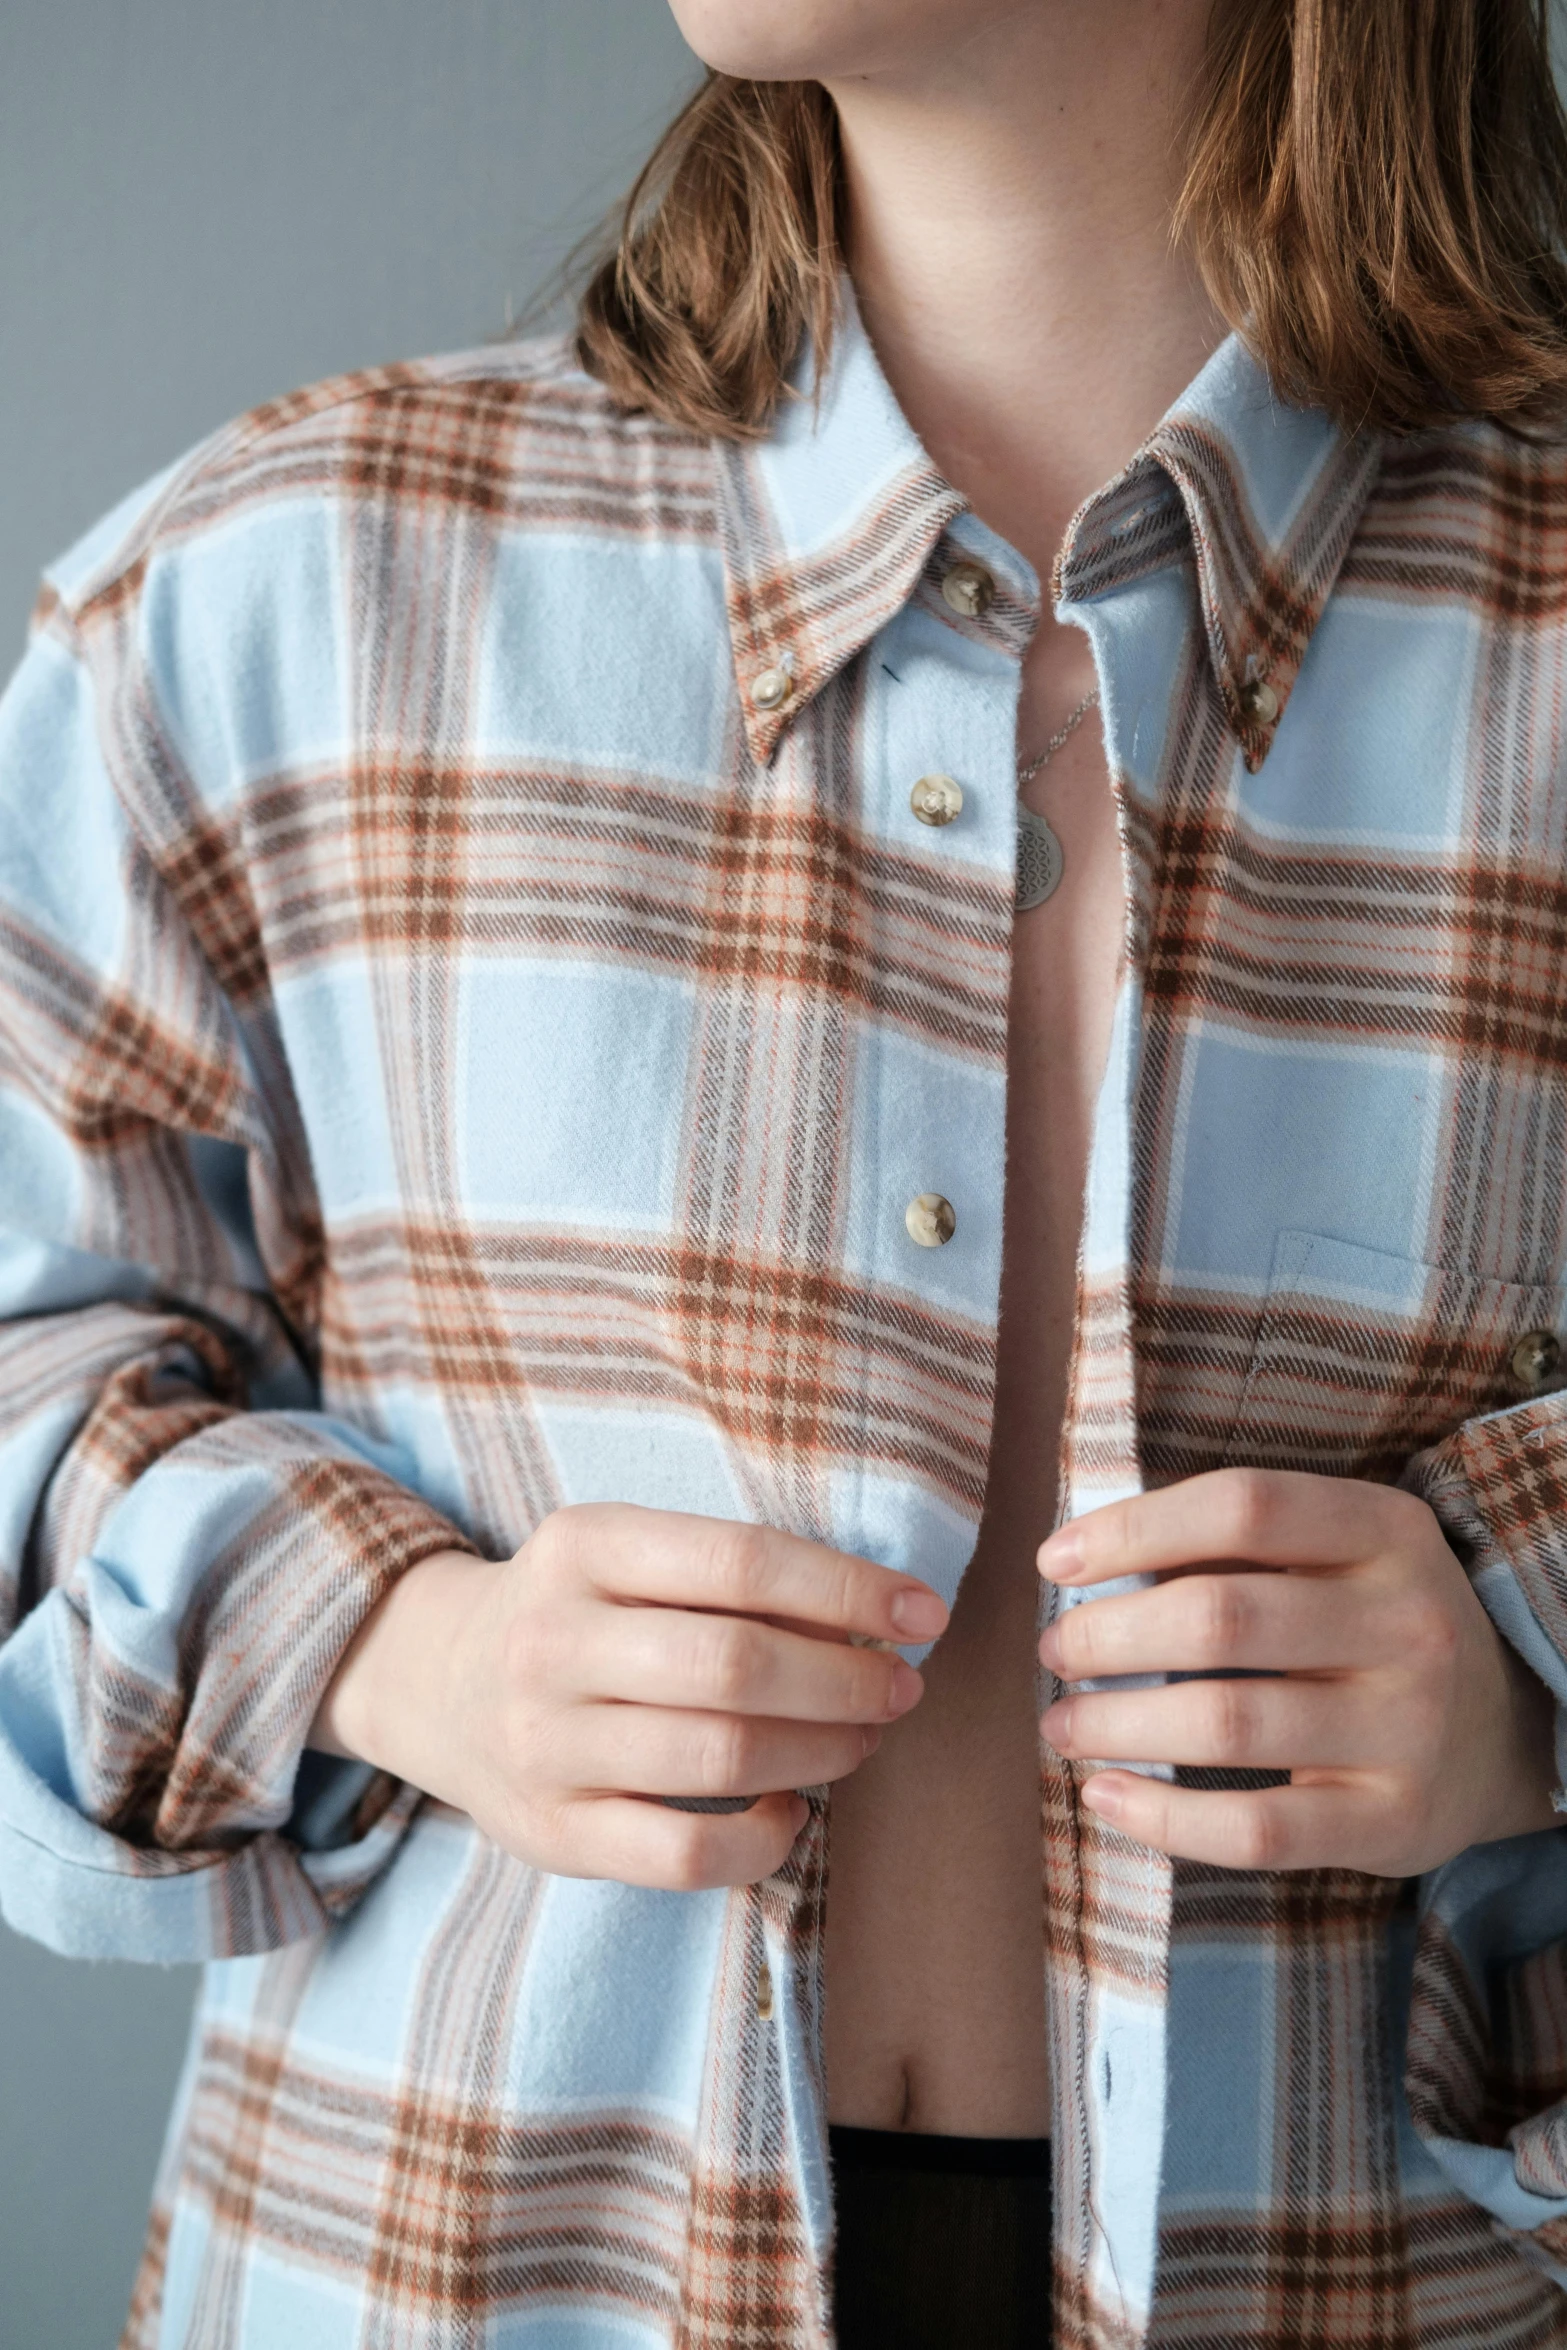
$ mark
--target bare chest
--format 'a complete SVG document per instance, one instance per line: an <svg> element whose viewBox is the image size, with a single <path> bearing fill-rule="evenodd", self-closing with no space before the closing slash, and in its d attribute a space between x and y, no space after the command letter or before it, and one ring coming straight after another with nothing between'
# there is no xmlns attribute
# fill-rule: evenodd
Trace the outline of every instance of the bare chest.
<svg viewBox="0 0 1567 2350"><path fill-rule="evenodd" d="M1063 876L1051 898L1016 921L1009 1029L1008 1135L1001 1315L994 1433L984 1519L948 1632L928 1662L926 1699L834 1797L827 1941L827 2057L830 2111L838 2121L974 2135L1039 2135L1049 2130L1041 1961L1034 1552L1054 1521L1057 1455L1073 1335L1078 1235L1095 1100L1108 1046L1124 916L1119 850L1099 727L1092 717L1024 792L1061 842ZM1054 663L1027 676L1019 737L1026 754L1044 741L1092 680L1083 647L1051 644Z"/></svg>

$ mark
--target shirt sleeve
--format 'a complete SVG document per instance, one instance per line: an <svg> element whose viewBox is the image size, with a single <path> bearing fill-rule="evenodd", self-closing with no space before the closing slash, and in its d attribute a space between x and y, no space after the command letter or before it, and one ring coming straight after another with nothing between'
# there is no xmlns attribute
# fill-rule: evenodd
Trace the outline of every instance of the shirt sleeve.
<svg viewBox="0 0 1567 2350"><path fill-rule="evenodd" d="M1406 2088L1414 2126L1441 2169L1534 2261L1567 2287L1567 1841L1558 1830L1476 1847L1421 1881L1412 1965ZM1431 1506L1498 1630L1553 1692L1557 1704L1557 1778L1567 1777L1567 1394L1551 1394L1471 1421L1412 1463L1403 1481Z"/></svg>
<svg viewBox="0 0 1567 2350"><path fill-rule="evenodd" d="M57 598L45 600L25 662L0 704L0 1904L12 1925L66 1953L175 1961L254 1953L314 1932L350 1906L394 1853L418 1797L365 1770L303 1753L317 1705L352 1636L394 1578L425 1554L471 1543L408 1483L397 1445L323 1410L315 1371L324 1250L310 1160L221 794L205 824L181 823L179 863L153 849L122 785L130 763L148 800L194 789L154 738L144 681L130 674L137 621L111 615L93 644Z"/></svg>

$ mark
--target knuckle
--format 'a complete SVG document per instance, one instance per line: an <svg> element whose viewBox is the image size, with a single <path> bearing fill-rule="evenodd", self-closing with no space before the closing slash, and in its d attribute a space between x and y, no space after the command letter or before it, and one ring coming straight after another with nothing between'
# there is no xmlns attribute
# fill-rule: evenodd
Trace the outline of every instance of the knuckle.
<svg viewBox="0 0 1567 2350"><path fill-rule="evenodd" d="M567 1608L553 1603L531 1610L526 1619L514 1618L503 1633L503 1665L509 1685L518 1689L549 1690L565 1686L574 1664L580 1663L581 1640L580 1627L572 1624Z"/></svg>
<svg viewBox="0 0 1567 2350"><path fill-rule="evenodd" d="M712 1850L714 1837L706 1822L698 1815L670 1814L677 1824L670 1840L663 1877L669 1889L677 1891L703 1891L715 1881Z"/></svg>
<svg viewBox="0 0 1567 2350"><path fill-rule="evenodd" d="M1219 1471L1220 1489L1216 1496L1216 1532L1227 1553L1243 1558L1265 1544L1275 1522L1278 1504L1275 1485L1266 1472L1245 1467Z"/></svg>
<svg viewBox="0 0 1567 2350"><path fill-rule="evenodd" d="M715 1539L714 1565L723 1591L736 1604L745 1608L760 1605L767 1593L770 1581L771 1541L766 1527L736 1520L725 1524Z"/></svg>
<svg viewBox="0 0 1567 2350"><path fill-rule="evenodd" d="M757 1640L749 1625L735 1618L715 1618L707 1620L698 1636L699 1649L697 1668L699 1680L723 1710L742 1709L755 1689L758 1672Z"/></svg>
<svg viewBox="0 0 1567 2350"><path fill-rule="evenodd" d="M874 1581L868 1583L861 1563L841 1554L824 1553L822 1600L825 1620L836 1625L853 1625L866 1616L880 1614L880 1585L886 1578L883 1570L873 1570Z"/></svg>
<svg viewBox="0 0 1567 2350"><path fill-rule="evenodd" d="M1132 1513L1125 1505L1110 1505L1085 1516L1081 1531L1086 1553L1102 1568L1115 1569L1130 1562L1134 1554L1135 1519Z"/></svg>
<svg viewBox="0 0 1567 2350"><path fill-rule="evenodd" d="M1241 1761L1252 1751L1256 1734L1256 1708L1253 1696L1246 1683L1225 1681L1211 1684L1205 1698L1208 1734L1216 1758L1225 1762Z"/></svg>
<svg viewBox="0 0 1567 2350"><path fill-rule="evenodd" d="M1075 1681L1096 1677L1108 1668L1104 1627L1096 1604L1072 1607L1060 1620L1058 1636L1063 1667L1061 1679Z"/></svg>
<svg viewBox="0 0 1567 2350"><path fill-rule="evenodd" d="M574 1536L574 1529L571 1523L574 1513L569 1507L550 1512L536 1527L523 1548L530 1571L535 1576L559 1571L569 1556Z"/></svg>
<svg viewBox="0 0 1567 2350"><path fill-rule="evenodd" d="M1454 1612L1436 1592L1422 1591L1413 1595L1405 1613L1402 1644L1405 1655L1431 1671L1445 1671L1455 1663L1460 1648L1461 1634Z"/></svg>
<svg viewBox="0 0 1567 2350"><path fill-rule="evenodd" d="M801 1775L803 1782L833 1781L850 1776L874 1752L881 1733L875 1733L869 1747L859 1728L846 1728L837 1732L828 1740L819 1759L819 1767Z"/></svg>
<svg viewBox="0 0 1567 2350"><path fill-rule="evenodd" d="M584 1860L582 1826L579 1807L562 1798L539 1798L520 1808L510 1836L502 1839L510 1850L553 1873L578 1874Z"/></svg>
<svg viewBox="0 0 1567 2350"><path fill-rule="evenodd" d="M1230 1842L1234 1866L1245 1871L1264 1872L1277 1868L1282 1857L1282 1844L1279 1824L1273 1812L1258 1804L1244 1800L1235 1805L1230 1828Z"/></svg>
<svg viewBox="0 0 1567 2350"><path fill-rule="evenodd" d="M1252 1609L1238 1582L1230 1576L1193 1577L1188 1585L1188 1603L1194 1614L1194 1643L1203 1661L1222 1665L1242 1649Z"/></svg>
<svg viewBox="0 0 1567 2350"><path fill-rule="evenodd" d="M756 1739L752 1727L740 1716L714 1716L702 1729L699 1736L698 1766L699 1792L705 1795L731 1795L749 1792L747 1781L755 1773Z"/></svg>
<svg viewBox="0 0 1567 2350"><path fill-rule="evenodd" d="M526 1546L533 1569L555 1579L573 1581L581 1579L594 1556L601 1551L609 1533L605 1520L611 1514L598 1504L565 1505L558 1508L543 1519Z"/></svg>

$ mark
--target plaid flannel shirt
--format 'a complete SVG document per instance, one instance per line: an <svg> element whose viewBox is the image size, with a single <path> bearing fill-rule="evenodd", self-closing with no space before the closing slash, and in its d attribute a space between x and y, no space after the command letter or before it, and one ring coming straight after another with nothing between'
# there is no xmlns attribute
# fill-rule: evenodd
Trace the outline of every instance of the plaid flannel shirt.
<svg viewBox="0 0 1567 2350"><path fill-rule="evenodd" d="M507 1556L557 1504L608 1497L773 1522L957 1587L986 1482L997 1317L1018 675L1041 585L938 476L892 400L851 309L819 402L790 401L762 444L716 447L618 411L557 345L392 368L305 391L243 419L118 511L52 573L0 726L0 1878L11 1921L64 1951L209 1963L127 2339L133 2350L825 2345L832 2213L817 2027L829 1811L819 1798L788 1866L757 1888L681 1896L541 1876L407 1788L301 1751L335 1661L393 1576L438 1546ZM1567 1695L1567 1407L1548 1387L1567 1256L1567 454L1472 423L1387 445L1284 406L1233 340L1069 531L1052 589L1096 657L1127 877L1126 965L1092 1153L1065 1469L1068 1509L1231 1461L1410 1480L1431 1499L1504 1633ZM1342 1873L1243 1875L1165 1863L1082 1812L1071 1772L1042 1752L1046 1973L1056 2088L1056 2310L1061 2349L1567 2345L1567 1854L1551 1834L1480 1849L1413 1887ZM961 819L936 831L912 819L910 784L932 768L962 780ZM914 1247L904 1205L929 1190L956 1205L950 1246ZM989 606L954 610L941 584L960 559L989 573Z"/></svg>

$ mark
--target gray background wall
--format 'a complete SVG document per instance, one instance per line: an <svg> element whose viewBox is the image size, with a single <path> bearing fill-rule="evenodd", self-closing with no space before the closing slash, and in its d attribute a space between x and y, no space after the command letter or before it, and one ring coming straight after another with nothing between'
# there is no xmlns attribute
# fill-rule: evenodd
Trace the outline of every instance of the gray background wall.
<svg viewBox="0 0 1567 2350"><path fill-rule="evenodd" d="M0 667L18 648L38 568L119 497L229 415L292 385L350 366L474 343L503 330L622 188L697 71L657 0L148 0L2 0L0 36ZM110 2350L122 2321L156 2155L194 1991L190 1973L64 1963L0 1930L0 2350Z"/></svg>

